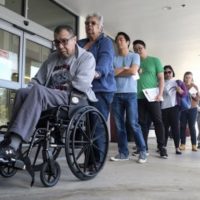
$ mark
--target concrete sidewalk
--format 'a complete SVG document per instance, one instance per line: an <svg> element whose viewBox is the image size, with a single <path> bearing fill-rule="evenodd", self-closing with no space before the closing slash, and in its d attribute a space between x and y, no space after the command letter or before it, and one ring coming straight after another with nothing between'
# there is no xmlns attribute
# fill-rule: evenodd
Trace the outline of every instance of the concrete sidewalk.
<svg viewBox="0 0 200 200"><path fill-rule="evenodd" d="M25 200L29 199L38 200L54 200L52 199L63 200L65 199L70 200L138 200L187 200L200 199L200 152L192 152L189 144L188 149L181 155L175 155L173 141L169 141L168 151L169 157L168 159L161 159L156 152L156 138L149 138L150 154L148 158L148 162L144 164L138 164L136 161L136 157L131 157L132 160L120 162L113 162L109 161L109 156L114 156L117 152L117 144L111 143L107 162L103 170L93 180L87 181L79 181L72 175L67 165L64 157L60 157L58 160L61 166L62 170L61 178L57 185L52 188L44 188L39 178L39 173L36 174L36 181L33 187L29 186L31 179L26 171L19 171L14 177L5 179L5 178L0 177L0 200ZM130 144L130 152L132 152L131 148L134 144Z"/></svg>

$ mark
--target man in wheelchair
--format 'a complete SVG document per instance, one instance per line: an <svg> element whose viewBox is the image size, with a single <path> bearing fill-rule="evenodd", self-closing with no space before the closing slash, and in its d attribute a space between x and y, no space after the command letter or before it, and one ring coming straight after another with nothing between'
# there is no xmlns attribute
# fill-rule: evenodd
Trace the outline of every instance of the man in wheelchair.
<svg viewBox="0 0 200 200"><path fill-rule="evenodd" d="M10 120L8 131L0 145L0 163L7 163L17 158L20 145L23 141L28 142L33 133L36 126L40 118L42 111L61 105L69 105L69 93L73 88L85 94L89 100L93 102L97 101L94 93L91 88L93 79L95 75L95 60L92 54L79 47L76 42L76 37L71 27L63 25L55 28L54 33L54 40L53 42L57 50L51 54L48 59L44 62L36 75L32 80L27 88L19 89L16 94L11 121Z"/></svg>

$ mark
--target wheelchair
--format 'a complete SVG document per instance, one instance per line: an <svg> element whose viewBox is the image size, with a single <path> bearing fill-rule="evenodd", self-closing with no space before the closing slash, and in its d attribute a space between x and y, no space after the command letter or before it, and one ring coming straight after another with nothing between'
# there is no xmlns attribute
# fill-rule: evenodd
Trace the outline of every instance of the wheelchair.
<svg viewBox="0 0 200 200"><path fill-rule="evenodd" d="M32 177L31 186L34 184L35 178L35 172L40 171L40 179L44 186L49 187L56 185L59 180L61 173L61 169L59 164L56 159L58 158L63 148L64 149L66 160L71 171L79 180L88 180L93 178L100 172L104 165L106 160L108 150L109 140L107 125L105 120L101 113L95 108L88 105L87 97L82 93L76 91L72 91L69 97L69 105L61 105L58 107L52 108L42 112L41 116L33 135L28 143L23 143L20 148L21 152L18 158L12 160L7 163L0 164L0 175L6 178L14 176L17 170L27 170ZM0 127L0 134L6 134L8 126L6 125ZM101 129L101 135L96 134L97 130Z"/></svg>

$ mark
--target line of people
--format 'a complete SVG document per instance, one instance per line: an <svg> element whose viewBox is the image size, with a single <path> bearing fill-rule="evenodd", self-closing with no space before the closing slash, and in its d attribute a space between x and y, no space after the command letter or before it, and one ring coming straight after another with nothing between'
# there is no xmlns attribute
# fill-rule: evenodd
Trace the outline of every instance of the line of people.
<svg viewBox="0 0 200 200"><path fill-rule="evenodd" d="M42 111L50 107L59 105L60 103L67 104L67 89L72 87L87 94L89 100L91 105L96 107L102 113L107 121L111 106L116 128L116 133L118 137L118 154L110 159L114 161L125 160L129 160L129 154L125 123L126 119L132 132L134 135L139 155L138 162L143 163L147 162L148 148L148 141L149 123L150 118L154 124L157 141L157 145L161 158L168 158L167 151L165 147L167 143L167 130L171 127L174 137L176 153L180 155L179 144L178 117L176 118L177 123L174 127L175 121L169 121L168 115L178 116L179 112L175 97L170 93L184 95L185 88L176 85L174 91L167 91L167 84L171 79L171 75L175 74L170 66L163 67L159 59L148 55L145 42L141 40L134 40L133 45L134 53L129 51L130 38L125 32L119 32L115 39L117 50L116 57L111 39L103 33L103 17L97 14L91 14L86 17L85 28L87 38L77 41L73 31L69 26L59 26L55 29L54 36L54 43L57 49L43 64L38 73L32 81L32 88L22 89L17 93L13 110L13 114L8 133L4 141L0 145L0 160L5 160L17 157L17 152L22 141L28 141L32 134L38 119ZM181 133L184 132L186 122L188 121L192 136L192 144L196 145L194 125L192 121L196 116L199 93L198 87L192 83L192 74L186 74L184 80L187 90L194 86L197 92L196 95L191 96L192 100L192 108L186 111L181 112ZM154 101L149 102L144 95L143 89L158 88L158 93ZM29 108L33 98L35 98L36 105L31 119L27 117L30 113ZM185 139L181 136L181 148L184 149ZM68 69L56 68L58 66L69 65ZM95 134L101 135L101 126ZM98 149L103 149L101 145L104 145L100 141ZM163 120L166 125L164 131ZM94 68L94 60L97 64ZM30 122L34 118L34 124ZM163 94L165 100L162 102ZM65 91L60 88L67 88ZM28 120L29 123L23 123Z"/></svg>
<svg viewBox="0 0 200 200"><path fill-rule="evenodd" d="M130 39L128 35L123 32L119 32L116 36L115 41L117 48L117 54L114 59L115 78L116 80L117 88L111 108L116 128L116 132L118 140L118 153L115 157L111 157L111 161L121 161L129 159L129 154L127 136L127 132L133 132L137 150L134 154L139 154L138 162L142 163L146 162L148 153L148 135L151 122L154 124L158 151L163 159L168 157L166 148L168 139L169 131L171 131L174 140L175 152L178 155L182 154L181 150L185 150L185 137L186 126L188 123L191 136L192 150L197 152L195 123L197 116L197 106L199 101L200 95L198 87L194 84L191 71L184 74L184 81L174 79L175 75L173 68L169 65L163 67L159 59L148 55L146 49L146 44L141 40L135 40L133 43L133 49L135 53L129 51ZM154 88L158 87L158 93L154 100L155 101L148 101L144 94L144 89ZM187 95L191 102L191 107L181 111L180 99ZM146 151L144 149L144 145L143 141L145 141ZM137 54L141 57L139 61ZM190 90L193 89L193 94ZM128 125L126 127L126 120ZM143 139L141 136L143 133Z"/></svg>

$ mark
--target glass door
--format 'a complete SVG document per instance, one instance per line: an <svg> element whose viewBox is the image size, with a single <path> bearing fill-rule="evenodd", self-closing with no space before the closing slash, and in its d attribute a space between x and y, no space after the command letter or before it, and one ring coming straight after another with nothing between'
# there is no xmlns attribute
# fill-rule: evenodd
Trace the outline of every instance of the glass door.
<svg viewBox="0 0 200 200"><path fill-rule="evenodd" d="M0 20L0 125L6 124L9 120L11 116L12 109L15 96L16 90L23 87L26 87L27 84L36 73L39 69L43 61L47 59L51 51L52 47L52 42L36 35L32 35L14 27L9 23Z"/></svg>
<svg viewBox="0 0 200 200"><path fill-rule="evenodd" d="M24 84L26 85L35 75L39 69L41 65L48 57L51 52L52 44L52 43L47 40L44 39L37 36L35 36L25 33L24 35L25 45L24 52L25 50L24 63L24 79L22 80L23 86Z"/></svg>

